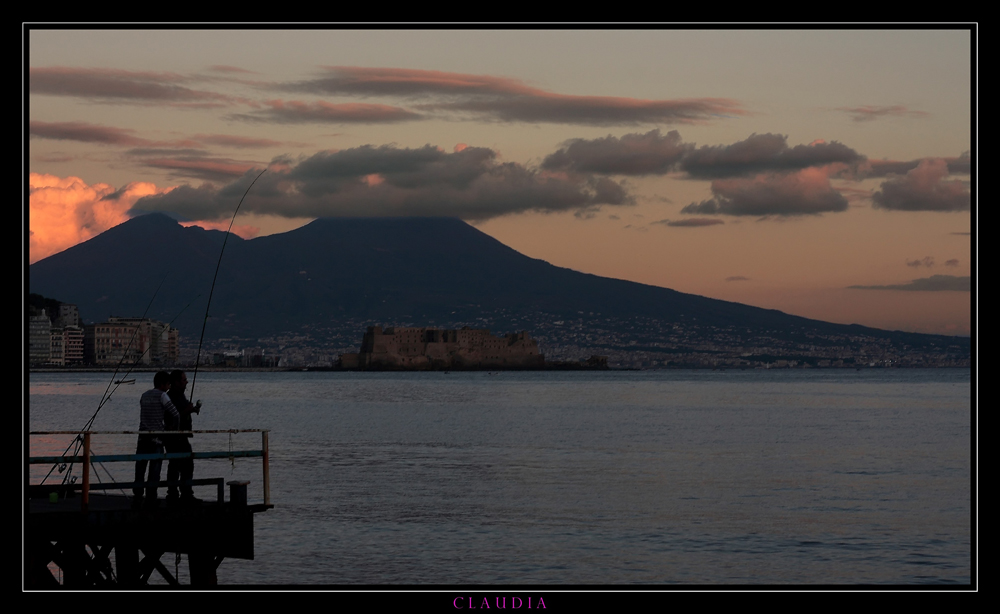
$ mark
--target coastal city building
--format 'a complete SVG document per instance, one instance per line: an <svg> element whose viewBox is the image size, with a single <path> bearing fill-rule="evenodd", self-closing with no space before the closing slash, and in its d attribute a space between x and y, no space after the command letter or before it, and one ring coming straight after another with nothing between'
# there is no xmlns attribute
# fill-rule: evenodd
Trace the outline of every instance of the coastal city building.
<svg viewBox="0 0 1000 614"><path fill-rule="evenodd" d="M116 365L120 363L139 365L168 364L176 363L178 357L179 335L177 329L159 321L140 318L110 317L107 322L88 325L84 328L84 360L90 364L99 365Z"/></svg>
<svg viewBox="0 0 1000 614"><path fill-rule="evenodd" d="M41 365L48 362L51 350L51 320L43 309L36 313L29 315L28 330L28 360L30 365Z"/></svg>

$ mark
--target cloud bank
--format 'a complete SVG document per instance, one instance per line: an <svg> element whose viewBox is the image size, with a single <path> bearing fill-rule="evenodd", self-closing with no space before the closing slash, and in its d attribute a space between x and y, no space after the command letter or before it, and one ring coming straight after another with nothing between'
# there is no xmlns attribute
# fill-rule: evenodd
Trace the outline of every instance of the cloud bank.
<svg viewBox="0 0 1000 614"><path fill-rule="evenodd" d="M633 204L633 200L622 185L608 178L581 174L551 174L514 163L499 161L496 152L488 148L465 147L449 153L430 145L419 148L368 145L334 152L321 152L290 165L275 166L262 176L245 202L242 211L290 217L359 216L451 216L473 221L528 211L555 212L559 211L592 212L606 205L616 206ZM189 219L217 219L228 216L257 172L253 170L222 188L205 185L197 188L182 186L169 193L146 197L136 202L133 213L156 211L170 212Z"/></svg>
<svg viewBox="0 0 1000 614"><path fill-rule="evenodd" d="M754 134L744 140L729 145L703 146L685 156L679 167L694 179L709 179L746 176L766 172L794 171L833 164L853 164L863 161L864 157L854 150L838 142L829 143L818 141L808 145L799 145L790 148L787 143L787 136L769 133L760 135Z"/></svg>
<svg viewBox="0 0 1000 614"><path fill-rule="evenodd" d="M843 143L821 141L789 147L786 136L777 134L753 134L745 140L726 145L696 147L682 142L680 134L673 130L664 136L654 131L593 139L573 139L543 160L542 168L555 171L570 171L614 175L643 176L680 172L690 179L711 179L713 198L686 206L680 212L687 214L747 216L796 216L847 211L848 198L830 184L831 175L859 179L881 176L889 177L871 197L874 208L904 211L961 211L970 209L971 197L968 189L962 181L943 179L950 173L969 173L972 164L968 152L956 158L932 158L905 162L871 161ZM867 198L867 192L862 191L854 196Z"/></svg>
<svg viewBox="0 0 1000 614"><path fill-rule="evenodd" d="M807 145L787 146L787 136L776 134L753 134L745 140L728 145L697 147L693 144L685 144L676 130L662 136L657 129L644 134L627 134L621 137L610 136L593 140L575 139L567 142L561 149L545 158L542 168L573 170L609 174L636 175L660 175L675 171L683 171L690 179L713 179L750 176L768 172L789 172L830 165L854 165L864 161L865 157L842 143L817 141Z"/></svg>
<svg viewBox="0 0 1000 614"><path fill-rule="evenodd" d="M888 177L894 175L903 175L917 168L923 162L927 160L942 160L946 163L949 174L971 174L971 157L969 152L964 152L961 156L949 158L930 158L905 161L879 160L869 160L859 166L857 172L860 178L879 177Z"/></svg>
<svg viewBox="0 0 1000 614"><path fill-rule="evenodd" d="M83 122L50 122L30 121L29 126L29 137L35 137L51 139L134 147L152 144L152 141L134 136L135 131L130 129L124 129Z"/></svg>
<svg viewBox="0 0 1000 614"><path fill-rule="evenodd" d="M661 175L672 171L684 155L692 150L693 146L684 144L677 130L662 136L657 128L645 134L627 134L619 138L610 135L604 138L591 140L579 139L568 141L562 148L546 157L541 164L543 169L579 172L626 175Z"/></svg>
<svg viewBox="0 0 1000 614"><path fill-rule="evenodd" d="M905 176L895 177L883 183L880 190L872 194L874 208L901 211L966 211L971 209L971 194L963 182L956 180L943 180L949 173L948 164L943 158L921 160L917 167L907 172Z"/></svg>
<svg viewBox="0 0 1000 614"><path fill-rule="evenodd" d="M196 83L214 83L201 76L190 76L169 72L134 71L100 68L43 67L29 69L29 90L31 94L76 97L100 103L162 105L211 108L245 104L254 109L247 113L232 114L230 118L269 123L391 123L424 119L428 113L450 119L473 119L510 122L539 122L586 125L695 124L747 114L738 101L725 98L698 98L650 100L627 97L574 95L551 92L508 77L410 69L331 66L314 78L277 84L246 83L259 88L325 97L382 97L407 101L413 108L371 103L333 103L326 101L273 100L259 101L192 87ZM247 72L231 66L212 66L214 73L239 74Z"/></svg>
<svg viewBox="0 0 1000 614"><path fill-rule="evenodd" d="M817 215L821 213L846 211L848 207L847 199L831 187L827 173L821 169L806 169L796 173L784 174L765 174L750 178L736 178L712 181L711 187L714 197L699 203L692 203L682 209L680 213L710 215L756 216L760 217Z"/></svg>
<svg viewBox="0 0 1000 614"><path fill-rule="evenodd" d="M376 96L427 100L414 107L422 111L494 121L514 121L593 125L624 125L646 123L702 123L722 117L746 114L739 102L731 99L711 98L652 100L622 97L571 95L560 94L529 86L515 78L409 69L333 66L326 68L324 74L311 79L277 85L274 89L319 95L358 96Z"/></svg>
<svg viewBox="0 0 1000 614"><path fill-rule="evenodd" d="M238 102L237 98L211 91L194 89L182 84L192 80L180 74L167 72L148 72L98 68L40 67L30 69L28 85L30 94L79 97L101 102L145 104L166 104L174 106L201 107L215 107L226 106Z"/></svg>
<svg viewBox="0 0 1000 614"><path fill-rule="evenodd" d="M255 122L286 124L319 123L352 124L393 123L423 119L421 114L398 107L379 104L354 103L334 104L321 101L313 102L270 100L263 103L264 109L242 114L231 114L229 118Z"/></svg>
<svg viewBox="0 0 1000 614"><path fill-rule="evenodd" d="M848 199L830 185L830 174L864 163L865 157L841 143L817 141L807 145L788 147L786 135L754 134L744 140L728 145L698 147L683 143L678 132L672 131L665 135L654 130L644 134L628 134L619 138L611 136L592 140L578 139L567 142L561 149L543 159L542 168L614 175L662 175L677 170L691 179L712 179L713 198L684 207L681 212L687 214L749 216L796 216L847 211ZM703 218L683 225L706 226ZM662 222L668 225L680 226L683 222Z"/></svg>

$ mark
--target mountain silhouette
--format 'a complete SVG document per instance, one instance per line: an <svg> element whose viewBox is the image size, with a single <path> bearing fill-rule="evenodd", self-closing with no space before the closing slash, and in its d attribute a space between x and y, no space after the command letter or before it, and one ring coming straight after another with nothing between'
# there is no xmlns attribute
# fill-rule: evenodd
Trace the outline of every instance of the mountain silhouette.
<svg viewBox="0 0 1000 614"><path fill-rule="evenodd" d="M887 338L911 346L930 347L944 340L969 347L968 339L873 329L856 325L834 324L654 286L585 274L527 257L460 220L447 218L322 218L289 232L246 240L230 234L216 281L205 339L236 336L249 337L337 326L344 321L423 326L472 321L488 313L502 330L504 316L524 322L537 318L577 317L580 312L622 322L636 318L653 319L665 327L675 322L697 323L700 327L739 328L785 334L861 334ZM103 321L109 316L141 316L172 323L188 341L200 335L225 232L183 226L164 214L148 214L132 219L93 238L29 266L30 291L77 305L85 322Z"/></svg>

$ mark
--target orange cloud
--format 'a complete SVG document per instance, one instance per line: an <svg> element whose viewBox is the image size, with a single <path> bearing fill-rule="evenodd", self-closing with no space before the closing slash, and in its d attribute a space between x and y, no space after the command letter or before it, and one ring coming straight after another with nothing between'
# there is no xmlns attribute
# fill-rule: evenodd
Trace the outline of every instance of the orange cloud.
<svg viewBox="0 0 1000 614"><path fill-rule="evenodd" d="M53 175L29 173L29 264L85 241L129 219L126 213L140 197L168 192L174 188L157 188L153 183L139 182L132 183L119 190L110 185L102 183L88 185L78 177L61 178Z"/></svg>

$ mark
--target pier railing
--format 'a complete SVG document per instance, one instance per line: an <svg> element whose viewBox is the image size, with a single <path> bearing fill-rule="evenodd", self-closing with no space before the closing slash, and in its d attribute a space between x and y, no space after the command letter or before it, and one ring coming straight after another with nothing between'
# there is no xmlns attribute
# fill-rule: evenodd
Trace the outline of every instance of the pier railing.
<svg viewBox="0 0 1000 614"><path fill-rule="evenodd" d="M80 490L82 495L81 505L86 511L92 490L130 488L136 485L131 482L91 483L91 466L95 463L131 462L143 460L164 460L188 458L195 459L218 459L253 458L258 457L262 459L262 479L264 504L270 506L269 469L269 430L259 429L232 429L228 430L160 431L30 431L30 436L73 435L82 445L72 454L29 456L28 463L34 465L80 465L82 469L82 483L47 486L56 490ZM192 434L235 434L240 433L261 433L261 448L257 449L191 452L175 452L136 454L94 454L91 449L94 436L117 435L150 435L173 436ZM191 485L216 485L219 502L223 500L223 478L191 479ZM170 485L166 480L160 480L160 486ZM241 491L245 493L245 482Z"/></svg>

